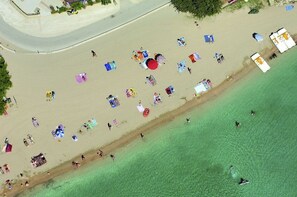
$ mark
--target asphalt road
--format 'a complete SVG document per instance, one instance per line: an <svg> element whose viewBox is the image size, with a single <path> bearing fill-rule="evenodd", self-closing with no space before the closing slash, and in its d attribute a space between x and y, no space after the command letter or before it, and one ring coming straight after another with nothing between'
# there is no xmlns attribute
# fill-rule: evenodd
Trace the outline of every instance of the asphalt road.
<svg viewBox="0 0 297 197"><path fill-rule="evenodd" d="M1 17L0 20L0 34L1 38L11 43L16 46L25 50L31 51L48 52L56 52L74 46L108 32L116 28L126 24L157 9L162 6L169 3L171 0L144 0L136 4L132 3L128 0L121 0L121 8L113 17L109 17L102 20L96 22L90 25L85 27L66 34L55 37L44 38L32 36L19 31L5 22Z"/></svg>

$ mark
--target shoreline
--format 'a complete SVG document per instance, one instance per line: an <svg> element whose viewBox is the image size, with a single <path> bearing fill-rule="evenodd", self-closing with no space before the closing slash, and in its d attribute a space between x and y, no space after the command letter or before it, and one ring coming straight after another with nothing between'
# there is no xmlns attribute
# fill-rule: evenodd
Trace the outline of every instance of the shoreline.
<svg viewBox="0 0 297 197"><path fill-rule="evenodd" d="M176 117L184 114L189 111L190 111L197 107L215 99L220 95L230 88L234 86L238 81L242 79L250 73L257 67L254 63L249 56L245 56L242 63L243 67L237 71L235 70L232 75L203 95L199 97L195 97L188 101L186 99L186 103L176 109L167 112L161 115L157 118L133 130L119 139L111 143L97 149L90 150L84 153L85 159L81 164L81 168L84 168L88 166L87 164L92 162L109 158L109 154L118 150L119 149L124 147L131 142L139 138L140 133L146 134L152 132L157 128L171 121ZM6 189L2 190L0 194L3 196L15 196L21 194L21 193L38 185L46 183L50 180L58 177L75 170L71 164L71 161L80 160L80 155L59 165L50 170L33 176L28 178L30 185L26 187L21 185L25 180L16 180L13 184L13 188L11 191ZM280 54L275 46L271 47L267 47L260 51L259 52L264 59L268 62L270 62L269 58L273 53ZM103 157L98 157L97 153L98 149L102 150L104 154ZM297 42L297 33L291 36ZM46 173L50 171L50 174Z"/></svg>

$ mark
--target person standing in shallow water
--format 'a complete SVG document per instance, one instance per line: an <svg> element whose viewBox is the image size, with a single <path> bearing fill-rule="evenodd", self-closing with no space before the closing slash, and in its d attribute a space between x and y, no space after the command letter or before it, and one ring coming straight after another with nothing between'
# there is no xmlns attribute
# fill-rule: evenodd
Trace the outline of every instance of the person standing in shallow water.
<svg viewBox="0 0 297 197"><path fill-rule="evenodd" d="M251 110L250 114L254 116L256 113L254 110Z"/></svg>
<svg viewBox="0 0 297 197"><path fill-rule="evenodd" d="M190 118L186 118L186 123L190 123Z"/></svg>
<svg viewBox="0 0 297 197"><path fill-rule="evenodd" d="M241 123L237 121L235 121L235 125L238 129L240 127Z"/></svg>

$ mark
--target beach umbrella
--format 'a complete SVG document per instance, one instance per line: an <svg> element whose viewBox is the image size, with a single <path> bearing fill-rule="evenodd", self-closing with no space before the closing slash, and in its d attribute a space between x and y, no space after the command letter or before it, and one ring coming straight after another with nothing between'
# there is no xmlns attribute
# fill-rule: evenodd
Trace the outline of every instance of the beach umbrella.
<svg viewBox="0 0 297 197"><path fill-rule="evenodd" d="M146 64L147 66L150 70L154 70L158 68L158 62L155 60L151 58L147 59Z"/></svg>
<svg viewBox="0 0 297 197"><path fill-rule="evenodd" d="M253 38L258 42L263 41L264 37L263 39L263 36L257 33L253 33Z"/></svg>
<svg viewBox="0 0 297 197"><path fill-rule="evenodd" d="M57 130L56 128L55 135L55 136L59 138L63 138L64 136L64 130L58 128Z"/></svg>
<svg viewBox="0 0 297 197"><path fill-rule="evenodd" d="M165 64L165 57L161 54L156 54L155 56L155 60L159 63L161 64Z"/></svg>

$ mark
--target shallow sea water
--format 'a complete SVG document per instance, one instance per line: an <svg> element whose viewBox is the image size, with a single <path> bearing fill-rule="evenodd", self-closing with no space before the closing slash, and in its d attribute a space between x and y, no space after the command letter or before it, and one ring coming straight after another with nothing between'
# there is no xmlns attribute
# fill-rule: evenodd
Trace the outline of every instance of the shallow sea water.
<svg viewBox="0 0 297 197"><path fill-rule="evenodd" d="M183 116L178 117L168 124L145 136L144 140L139 139L115 153L117 159L113 162L108 159L100 163L96 162L85 169L80 170L51 181L32 190L20 196L53 197L109 196L114 197L127 196L198 196L254 197L290 197L297 196L297 188L296 184L297 178L297 112L297 47L269 63L272 68L268 73L264 74L258 69L227 91L217 99L197 108ZM240 177L248 179L251 183L241 186L237 184ZM232 177L229 169L230 165L234 165L234 173ZM240 128L235 127L234 121L242 122ZM191 117L191 122L187 125L185 121L186 117ZM252 109L256 111L256 116L249 115Z"/></svg>

